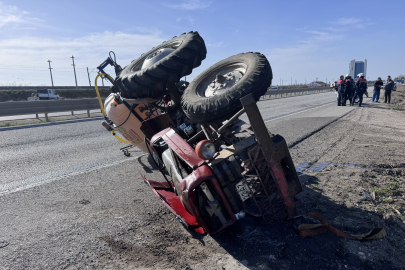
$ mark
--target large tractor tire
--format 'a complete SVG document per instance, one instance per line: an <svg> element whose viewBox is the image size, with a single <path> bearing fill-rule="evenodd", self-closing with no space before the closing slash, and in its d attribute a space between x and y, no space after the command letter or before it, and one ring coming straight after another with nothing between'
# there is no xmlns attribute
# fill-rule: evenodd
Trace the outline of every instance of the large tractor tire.
<svg viewBox="0 0 405 270"><path fill-rule="evenodd" d="M179 82L181 78L190 74L193 68L200 66L202 60L206 58L207 51L204 41L198 33L192 31L181 35L163 43L144 54L139 58L133 61L129 65L125 67L117 77L114 83L121 92L122 97L130 99L151 98L161 99L167 86Z"/></svg>
<svg viewBox="0 0 405 270"><path fill-rule="evenodd" d="M223 60L212 66L196 77L189 85L183 93L181 102L184 113L193 121L199 123L210 123L221 122L231 117L242 108L240 101L241 98L251 93L257 102L263 94L265 94L272 81L272 72L270 64L264 55L259 53L242 53Z"/></svg>

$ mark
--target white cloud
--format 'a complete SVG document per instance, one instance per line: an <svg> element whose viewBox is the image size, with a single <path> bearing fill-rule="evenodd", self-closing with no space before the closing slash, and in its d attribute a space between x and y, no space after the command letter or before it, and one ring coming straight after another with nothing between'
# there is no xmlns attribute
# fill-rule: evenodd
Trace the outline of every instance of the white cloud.
<svg viewBox="0 0 405 270"><path fill-rule="evenodd" d="M342 39L344 36L344 34L338 34L325 31L311 30L301 31L308 35L304 39L298 40L295 44L288 46L279 48L275 48L268 52L269 57L276 60L284 61L299 62L308 61L312 58L314 54L317 54L321 51L329 51L331 47L335 46L335 42Z"/></svg>
<svg viewBox="0 0 405 270"><path fill-rule="evenodd" d="M373 24L368 20L364 20L356 18L340 18L336 21L331 23L333 24L331 25L336 25L340 27L346 28L350 28L353 27L359 29L363 29L367 26Z"/></svg>
<svg viewBox="0 0 405 270"><path fill-rule="evenodd" d="M207 46L212 47L218 47L216 48L221 47L222 47L224 43L223 41L218 41L220 42L208 43L207 42Z"/></svg>
<svg viewBox="0 0 405 270"><path fill-rule="evenodd" d="M55 84L60 85L73 85L75 81L71 78L73 73L71 56L74 55L78 76L79 85L88 85L86 66L91 70L103 62L108 56L109 51L114 51L117 57L117 62L123 67L158 44L161 44L165 39L161 37L161 33L157 31L149 33L141 34L134 34L119 32L109 32L95 33L79 38L68 38L62 39L29 37L6 39L0 40L0 62L3 63L0 67L0 84L5 85L13 83L12 77L23 77L26 84L30 83L33 85L50 84L49 73L47 60L51 60Z"/></svg>
<svg viewBox="0 0 405 270"><path fill-rule="evenodd" d="M7 26L11 25L28 24L32 24L30 23L41 21L37 18L31 17L29 16L29 12L18 9L16 6L11 6L0 3L0 29L7 25Z"/></svg>
<svg viewBox="0 0 405 270"><path fill-rule="evenodd" d="M320 27L315 29L302 28L297 30L297 34L298 38L290 43L270 50L265 53L269 60L273 68L275 81L274 84L278 84L283 81L283 77L289 77L288 84L292 78L300 78L303 83L303 78L307 78L308 82L313 80L317 77L324 79L335 76L336 79L338 75L345 73L347 65L346 59L348 56L344 53L350 53L350 48L348 51L347 43L339 41L355 40L356 29L363 29L372 24L370 20L366 19L348 18L338 18L337 20L326 23L324 27ZM357 48L354 44L353 48Z"/></svg>
<svg viewBox="0 0 405 270"><path fill-rule="evenodd" d="M363 28L371 24L369 21L356 18L340 18L335 21L328 23L332 26L311 30L305 28L301 29L297 29L298 32L305 33L306 37L296 41L296 43L289 46L273 49L268 53L272 58L281 60L294 62L305 61L309 61L314 58L322 52L334 51L338 45L338 41L343 39L350 34L350 28Z"/></svg>
<svg viewBox="0 0 405 270"><path fill-rule="evenodd" d="M336 41L342 38L343 38L344 35L342 34L330 33L331 32L322 31L318 31L314 30L316 31L306 31L304 32L314 35L309 37L302 42L307 43L312 43L312 44L316 43L325 42L329 42Z"/></svg>
<svg viewBox="0 0 405 270"><path fill-rule="evenodd" d="M214 1L195 0L185 0L187 1L184 1L180 4L171 5L173 4L167 5L165 5L171 8L183 10L193 10L204 9L210 6L213 2Z"/></svg>
<svg viewBox="0 0 405 270"><path fill-rule="evenodd" d="M357 18L339 18L335 23L335 24L345 26L350 25L357 24L363 21Z"/></svg>
<svg viewBox="0 0 405 270"><path fill-rule="evenodd" d="M187 21L191 24L194 24L195 20L196 19L192 18L189 14L187 17L180 18L180 17L175 19L177 20L175 21L179 22L183 21Z"/></svg>

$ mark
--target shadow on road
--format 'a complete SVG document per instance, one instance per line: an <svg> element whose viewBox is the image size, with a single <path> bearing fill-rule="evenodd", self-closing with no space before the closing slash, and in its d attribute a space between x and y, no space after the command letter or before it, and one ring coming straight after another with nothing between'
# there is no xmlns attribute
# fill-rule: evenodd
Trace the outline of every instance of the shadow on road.
<svg viewBox="0 0 405 270"><path fill-rule="evenodd" d="M304 214L308 212L316 212L320 214L328 221L330 225L353 235L365 233L376 227L384 227L389 235L385 239L362 242L341 238L329 232L318 236L308 237L302 237L298 235L298 225L305 223L320 223L309 217L298 218L291 221L267 224L260 220L252 217L247 217L213 237L231 255L250 269L400 269L403 249L396 246L392 237L400 228L394 219L383 221L380 216L372 212L364 211L357 208L349 208L331 201L314 188L319 181L316 177L311 176L307 182L303 184L304 191L297 196L299 200L297 203L299 214ZM388 262L387 258L394 258ZM396 265L391 262L396 260Z"/></svg>

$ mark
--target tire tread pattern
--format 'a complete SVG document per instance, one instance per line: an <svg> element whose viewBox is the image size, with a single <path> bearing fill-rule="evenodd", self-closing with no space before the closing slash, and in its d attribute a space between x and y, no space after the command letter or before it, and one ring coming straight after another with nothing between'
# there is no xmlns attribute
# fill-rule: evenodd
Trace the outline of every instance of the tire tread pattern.
<svg viewBox="0 0 405 270"><path fill-rule="evenodd" d="M262 95L266 92L272 81L272 72L270 64L264 55L259 53L244 53L235 55L221 61L212 66L199 75L189 84L182 97L182 107L185 114L193 121L199 123L211 123L223 121L229 118L242 108L240 98L252 93L256 101L259 100ZM246 72L239 82L225 92L211 97L203 97L198 94L198 89L206 80L208 76L212 76L215 71L234 63L243 63L248 66Z"/></svg>
<svg viewBox="0 0 405 270"><path fill-rule="evenodd" d="M200 66L202 61L206 58L207 51L204 41L198 33L198 32L183 33L183 34L168 41L163 42L162 44L153 48L149 52L145 53L139 58L133 61L127 66L123 70L116 78L114 83L121 91L121 95L125 98L145 98L149 97L154 98L162 96L167 85L177 83L183 77L191 74L193 68ZM166 47L167 45L177 41L181 41L181 45L173 52L153 65L142 70L132 71L133 67L140 65L148 55L157 50Z"/></svg>

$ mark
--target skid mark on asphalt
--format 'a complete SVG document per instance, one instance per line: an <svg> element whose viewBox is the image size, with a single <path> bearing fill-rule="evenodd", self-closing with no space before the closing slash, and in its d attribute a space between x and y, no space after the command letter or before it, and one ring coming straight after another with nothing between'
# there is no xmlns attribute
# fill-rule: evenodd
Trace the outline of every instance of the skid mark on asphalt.
<svg viewBox="0 0 405 270"><path fill-rule="evenodd" d="M132 161L143 155L139 154L138 156L130 157L122 157L106 159L103 159L99 161L78 166L69 169L57 171L31 177L21 181L17 181L8 183L0 186L0 196L11 193L27 189L47 183L60 180L69 177L86 173L108 167L117 165L128 161Z"/></svg>

